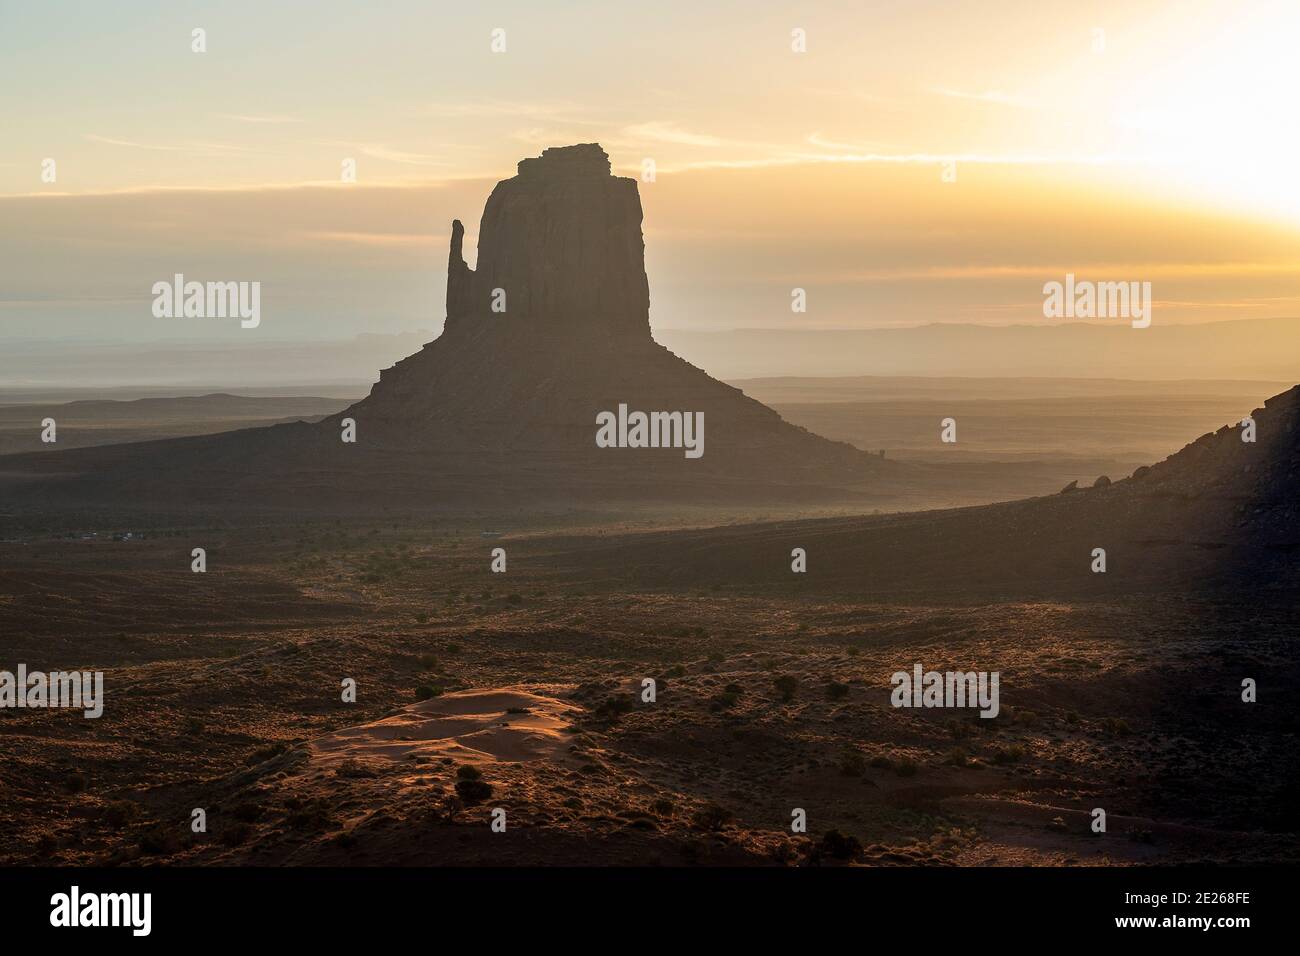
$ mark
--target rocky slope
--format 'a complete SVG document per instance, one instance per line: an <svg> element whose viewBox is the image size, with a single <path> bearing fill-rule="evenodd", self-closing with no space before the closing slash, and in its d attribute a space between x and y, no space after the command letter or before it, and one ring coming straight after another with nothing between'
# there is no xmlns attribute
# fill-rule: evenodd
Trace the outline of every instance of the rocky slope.
<svg viewBox="0 0 1300 956"><path fill-rule="evenodd" d="M972 508L867 517L784 522L607 538L597 550L581 545L551 557L556 564L572 564L576 576L590 575L597 567L616 568L626 581L647 587L779 590L784 593L852 588L858 596L911 593L926 600L1023 599L1046 597L1097 597L1137 591L1226 589L1236 600L1296 600L1300 579L1300 385L1274 397L1252 413L1256 441L1244 441L1240 422L1207 434L1165 460L1118 481L1099 480L1094 488L1069 488L1056 495ZM791 573L791 550L806 550L807 573ZM1105 550L1106 572L1093 571L1095 549Z"/></svg>

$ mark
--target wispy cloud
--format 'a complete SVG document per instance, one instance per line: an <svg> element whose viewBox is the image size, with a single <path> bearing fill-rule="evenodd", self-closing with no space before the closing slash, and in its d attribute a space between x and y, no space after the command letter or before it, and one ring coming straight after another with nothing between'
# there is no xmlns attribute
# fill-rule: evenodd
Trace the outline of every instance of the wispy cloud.
<svg viewBox="0 0 1300 956"><path fill-rule="evenodd" d="M571 102L534 102L492 99L466 102L434 103L420 110L419 115L446 118L525 117L562 118L566 121L582 124L593 124L601 121L583 118L591 112L590 108Z"/></svg>
<svg viewBox="0 0 1300 956"><path fill-rule="evenodd" d="M854 153L870 153L880 148L876 145L853 144L829 140L822 136L820 132L815 132L807 137L807 142L812 145L827 149L839 150Z"/></svg>
<svg viewBox="0 0 1300 956"><path fill-rule="evenodd" d="M310 231L296 234L301 238L306 240L369 246L395 247L412 246L418 247L444 244L449 241L450 236L435 236L423 234L332 231Z"/></svg>
<svg viewBox="0 0 1300 956"><path fill-rule="evenodd" d="M215 115L221 118L249 124L294 124L303 122L300 118L281 115L265 115L231 114L220 113Z"/></svg>
<svg viewBox="0 0 1300 956"><path fill-rule="evenodd" d="M444 167L453 165L446 160L435 155L411 152L392 148L382 144L359 144L357 148L363 156L407 165L426 166L439 166Z"/></svg>
<svg viewBox="0 0 1300 956"><path fill-rule="evenodd" d="M693 132L682 128L671 122L654 121L625 127L623 133L627 136L637 140L645 140L700 147L716 147L724 145L724 141L714 136Z"/></svg>
<svg viewBox="0 0 1300 956"><path fill-rule="evenodd" d="M214 154L228 152L255 152L249 148L231 144L204 142L193 142L174 144L145 143L88 133L83 137L90 141L110 145L152 151L158 151Z"/></svg>
<svg viewBox="0 0 1300 956"><path fill-rule="evenodd" d="M1008 94L995 90L976 92L963 91L945 88L934 88L932 92L945 97L1020 108L1029 108L1030 104L1027 100L1020 96Z"/></svg>

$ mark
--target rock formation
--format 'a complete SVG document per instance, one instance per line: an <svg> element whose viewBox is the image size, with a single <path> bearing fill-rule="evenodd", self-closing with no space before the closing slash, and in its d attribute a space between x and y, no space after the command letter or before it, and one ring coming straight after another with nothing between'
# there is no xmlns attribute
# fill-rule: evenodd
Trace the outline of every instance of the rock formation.
<svg viewBox="0 0 1300 956"><path fill-rule="evenodd" d="M232 507L249 497L298 509L476 505L484 502L575 506L612 501L698 503L862 501L878 478L904 467L791 425L770 409L691 365L653 341L640 202L635 180L611 175L609 159L598 144L553 148L518 164L518 175L497 184L482 213L476 269L469 269L463 254L464 227L452 223L444 332L419 352L384 370L368 397L327 420L105 450L76 459L56 452L41 456L42 469L77 473L80 494L111 486L125 494L174 496ZM703 413L704 454L691 460L678 448L597 448L597 416L622 406L641 412ZM345 419L355 421L356 443L339 441Z"/></svg>
<svg viewBox="0 0 1300 956"><path fill-rule="evenodd" d="M655 343L650 331L641 208L635 180L611 175L608 157L598 145L546 149L541 157L520 162L518 175L497 185L487 202L480 227L477 267L471 271L464 261L462 224L453 223L448 275L446 327L441 337L384 372L369 396L337 417L355 419L366 447L429 452L452 457L471 470L484 465L496 480L527 476L533 488L556 479L613 495L676 494L726 475L740 485L843 487L862 484L883 467L879 460L786 423L775 412L711 377ZM597 415L623 404L634 410L703 413L706 431L704 456L688 461L680 451L658 448L599 449L595 441Z"/></svg>
<svg viewBox="0 0 1300 956"><path fill-rule="evenodd" d="M521 337L563 340L580 349L590 340L633 340L649 338L649 293L641 229L642 210L635 180L611 176L608 157L597 144L546 149L539 158L520 161L517 176L499 183L489 197L481 220L477 270L467 268L462 253L463 226L454 221L448 273L446 334L455 335L472 322L493 319ZM495 289L504 293L505 311L492 312Z"/></svg>

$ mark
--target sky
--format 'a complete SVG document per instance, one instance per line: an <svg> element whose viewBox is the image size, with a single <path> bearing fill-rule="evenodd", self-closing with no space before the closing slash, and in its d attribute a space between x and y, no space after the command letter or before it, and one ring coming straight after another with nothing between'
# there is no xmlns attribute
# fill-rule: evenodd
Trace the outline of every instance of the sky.
<svg viewBox="0 0 1300 956"><path fill-rule="evenodd" d="M1260 2L838 2L652 3L222 2L0 3L0 341L312 341L440 329L451 218L465 221L471 265L478 220L491 186L547 146L600 141L619 174L641 178L653 327L668 329L853 329L949 322L1044 324L1042 284L1065 278L1150 282L1158 324L1300 315L1300 129L1293 100L1300 85L1300 4ZM263 322L254 330L232 322L154 317L151 286L179 272L194 280L261 281ZM791 311L791 289L806 289L807 311ZM355 160L356 182L341 181L344 161ZM205 52L194 52L194 29L204 30Z"/></svg>

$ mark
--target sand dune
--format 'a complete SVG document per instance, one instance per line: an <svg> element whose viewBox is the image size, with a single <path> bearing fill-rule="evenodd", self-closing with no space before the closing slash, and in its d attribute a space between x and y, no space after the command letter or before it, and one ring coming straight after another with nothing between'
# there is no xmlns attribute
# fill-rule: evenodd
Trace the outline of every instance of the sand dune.
<svg viewBox="0 0 1300 956"><path fill-rule="evenodd" d="M418 755L434 758L450 758L459 763L484 764L499 762L523 762L561 755L570 713L580 710L576 706L517 687L504 687L451 693L405 707L400 713L358 726L344 728L313 741L309 748L313 763L323 768L333 769L348 761L366 762L411 759Z"/></svg>

